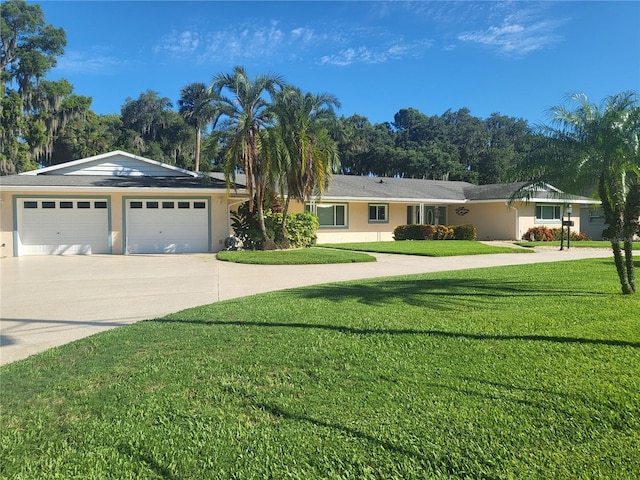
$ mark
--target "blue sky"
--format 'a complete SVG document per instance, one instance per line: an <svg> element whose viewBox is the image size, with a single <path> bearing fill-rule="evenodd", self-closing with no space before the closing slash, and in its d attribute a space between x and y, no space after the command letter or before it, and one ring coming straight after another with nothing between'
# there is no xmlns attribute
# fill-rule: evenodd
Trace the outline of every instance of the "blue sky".
<svg viewBox="0 0 640 480"><path fill-rule="evenodd" d="M250 75L274 73L305 91L332 93L342 102L339 115L365 115L372 123L391 122L400 108L413 107L428 115L439 115L450 109L469 108L472 115L484 118L495 112L528 120L531 125L548 121L548 108L561 103L566 94L585 92L593 102L626 90L640 91L640 1L577 2L483 1L479 2L381 1L322 2L176 1L43 1L35 2L42 6L46 21L67 31L67 50L47 79L67 78L74 86L75 93L94 97L92 107L98 114L118 113L127 97L136 98L149 88L177 104L182 86L198 81L208 84L216 73L230 72L234 65L244 65Z"/></svg>

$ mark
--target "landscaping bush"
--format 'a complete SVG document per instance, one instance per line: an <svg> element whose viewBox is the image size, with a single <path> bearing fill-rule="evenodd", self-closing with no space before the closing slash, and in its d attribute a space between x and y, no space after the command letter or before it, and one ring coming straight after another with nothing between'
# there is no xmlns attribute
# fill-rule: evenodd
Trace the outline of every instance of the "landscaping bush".
<svg viewBox="0 0 640 480"><path fill-rule="evenodd" d="M454 238L454 227L438 225L409 224L411 225L401 225L394 228L393 237L395 241L406 240L446 240Z"/></svg>
<svg viewBox="0 0 640 480"><path fill-rule="evenodd" d="M522 237L523 240L531 241L533 238L533 241L560 241L562 236L561 228L551 228L543 226L537 227L530 227ZM583 241L591 239L586 234L579 232L571 231L570 236L570 241ZM565 230L564 238L567 239L567 234Z"/></svg>
<svg viewBox="0 0 640 480"><path fill-rule="evenodd" d="M474 225L468 224L464 224L462 225L456 225L452 227L454 232L454 239L459 240L476 240L477 236L477 231Z"/></svg>
<svg viewBox="0 0 640 480"><path fill-rule="evenodd" d="M292 248L303 248L310 247L316 243L317 239L316 233L319 226L319 222L318 217L308 212L287 214L286 234ZM282 213L267 213L267 218L273 218L278 228L280 228L282 221Z"/></svg>
<svg viewBox="0 0 640 480"><path fill-rule="evenodd" d="M309 213L287 214L287 236L291 248L301 248L313 246L317 239L316 233L319 224L317 217ZM231 212L232 226L236 236L242 240L245 249L253 250L261 249L263 240L255 212L249 212L248 202L239 207L237 212ZM281 229L283 213L266 208L265 213L265 225L268 237L274 239Z"/></svg>
<svg viewBox="0 0 640 480"><path fill-rule="evenodd" d="M436 225L433 240L449 240L454 238L454 232L453 228L448 226L442 225Z"/></svg>

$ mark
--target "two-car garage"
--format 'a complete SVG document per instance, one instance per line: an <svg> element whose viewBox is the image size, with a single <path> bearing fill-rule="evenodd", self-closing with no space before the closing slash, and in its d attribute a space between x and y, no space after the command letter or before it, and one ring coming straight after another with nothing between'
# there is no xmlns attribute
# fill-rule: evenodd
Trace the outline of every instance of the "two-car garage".
<svg viewBox="0 0 640 480"><path fill-rule="evenodd" d="M122 217L112 215L118 210L113 206L120 203L108 197L77 197L73 198L53 197L18 197L15 202L16 216L16 252L17 256L34 255L88 254L108 254L113 252L112 240L114 227L117 232L121 223L124 242L123 249L126 254L170 253L198 253L210 251L210 198L148 198L126 198L122 200Z"/></svg>
<svg viewBox="0 0 640 480"><path fill-rule="evenodd" d="M204 253L212 252L222 247L230 231L229 203L237 205L247 198L243 185L235 184L233 195L225 178L220 173L202 174L119 150L21 173L0 177L0 256L54 255Z"/></svg>

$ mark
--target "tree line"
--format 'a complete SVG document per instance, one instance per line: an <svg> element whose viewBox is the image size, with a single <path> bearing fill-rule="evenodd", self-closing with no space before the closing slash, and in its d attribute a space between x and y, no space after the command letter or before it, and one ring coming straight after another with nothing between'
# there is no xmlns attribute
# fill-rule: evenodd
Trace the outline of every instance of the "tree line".
<svg viewBox="0 0 640 480"><path fill-rule="evenodd" d="M46 24L40 5L29 5L23 0L9 0L2 7L2 94L0 140L0 175L11 174L119 149L192 170L224 170L223 153L228 136L222 131L226 125L217 122L209 94L211 85L195 82L184 87L177 105L151 89L143 92L136 98L125 98L119 114L98 115L91 110L91 97L74 94L72 85L66 80L51 81L43 79L64 52L66 37L63 29ZM487 119L472 116L467 108L430 117L413 108L400 109L391 122L371 124L365 116L356 115L337 117L327 132L336 143L340 163L336 170L342 174L391 176L469 181L475 183L496 183L514 179L517 166L530 149L535 137L525 120L496 114Z"/></svg>

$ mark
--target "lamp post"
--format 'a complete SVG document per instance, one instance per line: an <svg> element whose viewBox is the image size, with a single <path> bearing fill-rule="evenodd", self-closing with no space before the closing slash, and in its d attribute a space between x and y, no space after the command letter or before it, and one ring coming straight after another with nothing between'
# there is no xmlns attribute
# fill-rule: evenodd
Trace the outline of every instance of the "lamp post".
<svg viewBox="0 0 640 480"><path fill-rule="evenodd" d="M564 228L565 224L564 217L564 210L561 214L561 238L560 251L563 251L564 249Z"/></svg>
<svg viewBox="0 0 640 480"><path fill-rule="evenodd" d="M570 247L570 232L571 222L572 206L570 203L567 207L567 213L568 217L567 226L567 249L571 248Z"/></svg>

